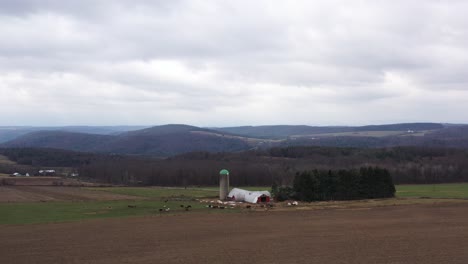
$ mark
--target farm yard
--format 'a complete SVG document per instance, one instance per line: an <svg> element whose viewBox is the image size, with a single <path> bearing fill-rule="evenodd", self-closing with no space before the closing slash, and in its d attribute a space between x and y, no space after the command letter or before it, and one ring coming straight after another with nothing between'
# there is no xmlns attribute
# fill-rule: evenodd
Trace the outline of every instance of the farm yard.
<svg viewBox="0 0 468 264"><path fill-rule="evenodd" d="M252 261L261 263L466 263L468 256L463 247L468 241L468 199L468 184L444 184L440 185L397 185L397 198L368 200L301 203L297 206L288 206L286 202L278 203L272 208L242 205L232 209L214 210L198 200L217 202L217 188L107 187L17 186L0 186L0 263L208 263L221 262L228 263ZM183 206L191 205L188 211ZM252 190L265 188L251 187ZM171 211L160 211L167 208Z"/></svg>

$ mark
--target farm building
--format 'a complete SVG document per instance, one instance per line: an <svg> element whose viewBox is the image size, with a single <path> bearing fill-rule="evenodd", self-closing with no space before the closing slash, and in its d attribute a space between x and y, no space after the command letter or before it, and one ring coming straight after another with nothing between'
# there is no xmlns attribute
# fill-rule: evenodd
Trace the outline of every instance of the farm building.
<svg viewBox="0 0 468 264"><path fill-rule="evenodd" d="M228 199L238 202L259 203L261 203L270 202L271 198L271 194L267 191L251 191L235 188L233 189L232 189L228 195Z"/></svg>
<svg viewBox="0 0 468 264"><path fill-rule="evenodd" d="M39 170L39 174L45 176L51 176L55 175L56 171L54 170Z"/></svg>
<svg viewBox="0 0 468 264"><path fill-rule="evenodd" d="M220 192L219 196L220 200L225 200L228 194L229 186L229 171L225 169L221 170L219 174L220 174L219 182L220 184Z"/></svg>

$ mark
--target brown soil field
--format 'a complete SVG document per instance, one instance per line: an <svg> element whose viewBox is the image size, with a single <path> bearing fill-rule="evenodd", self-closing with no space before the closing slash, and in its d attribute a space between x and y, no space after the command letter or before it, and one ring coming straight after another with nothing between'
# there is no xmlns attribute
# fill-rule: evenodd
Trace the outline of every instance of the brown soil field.
<svg viewBox="0 0 468 264"><path fill-rule="evenodd" d="M138 197L115 194L104 192L88 190L78 187L41 186L0 186L0 202L27 202L50 201L85 201L108 200L131 200L142 199Z"/></svg>
<svg viewBox="0 0 468 264"><path fill-rule="evenodd" d="M96 263L100 264L117 263L311 263L468 263L468 204L413 205L351 209L334 209L301 211L255 212L216 214L196 214L164 215L119 219L105 219L68 223L15 226L1 226L0 231L0 263Z"/></svg>

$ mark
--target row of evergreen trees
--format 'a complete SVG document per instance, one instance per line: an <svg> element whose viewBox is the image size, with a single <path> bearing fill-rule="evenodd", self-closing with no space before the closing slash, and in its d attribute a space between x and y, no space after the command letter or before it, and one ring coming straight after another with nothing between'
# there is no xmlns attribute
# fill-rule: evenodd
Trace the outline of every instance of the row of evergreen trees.
<svg viewBox="0 0 468 264"><path fill-rule="evenodd" d="M289 199L291 198L306 201L350 200L362 199L385 198L394 197L395 193L395 188L392 178L386 169L375 167L363 167L359 169L343 170L320 170L306 171L296 174L292 187L279 187L273 184L272 191L274 196L279 200Z"/></svg>

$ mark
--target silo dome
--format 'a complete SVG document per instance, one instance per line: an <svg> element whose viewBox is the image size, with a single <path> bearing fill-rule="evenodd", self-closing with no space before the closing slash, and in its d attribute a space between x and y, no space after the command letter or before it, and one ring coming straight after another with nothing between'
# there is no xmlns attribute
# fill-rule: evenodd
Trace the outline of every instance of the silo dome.
<svg viewBox="0 0 468 264"><path fill-rule="evenodd" d="M229 171L225 169L224 169L220 171L220 175L229 175Z"/></svg>

